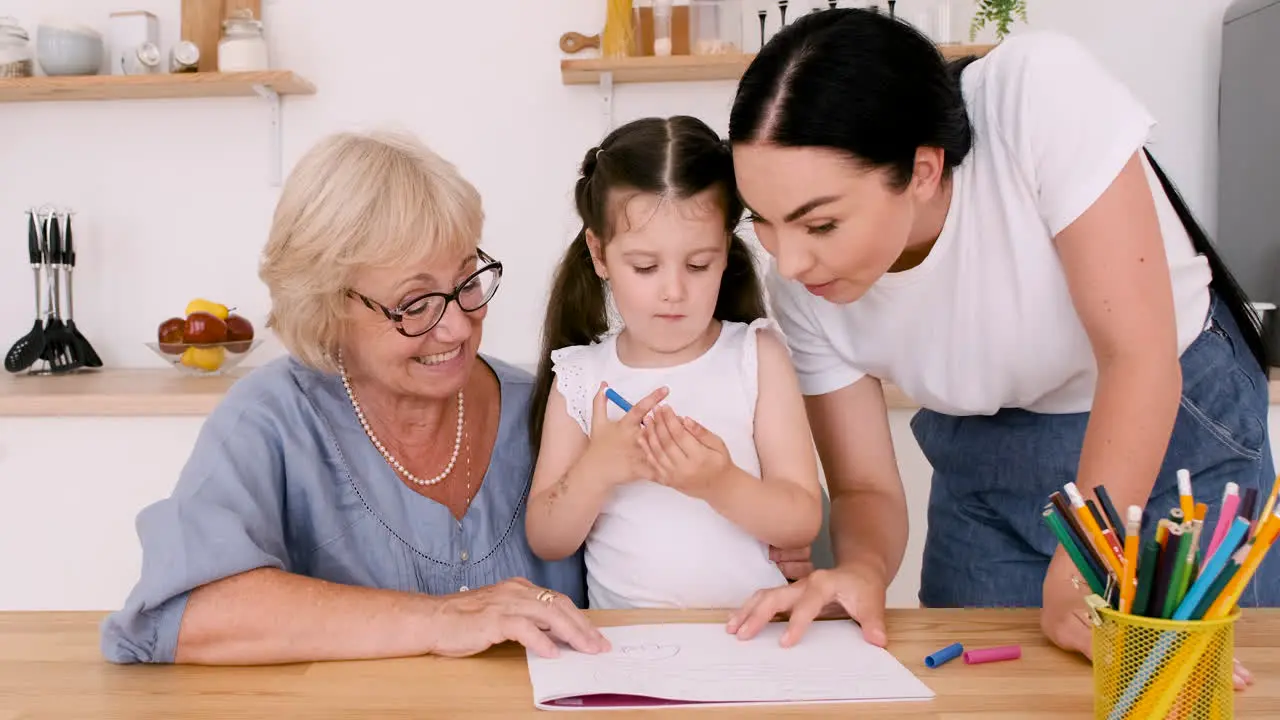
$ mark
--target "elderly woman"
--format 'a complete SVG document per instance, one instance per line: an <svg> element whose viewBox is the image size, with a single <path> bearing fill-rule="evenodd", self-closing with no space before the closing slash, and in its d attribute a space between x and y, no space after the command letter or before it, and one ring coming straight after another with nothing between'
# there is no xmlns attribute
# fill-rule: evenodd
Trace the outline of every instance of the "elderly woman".
<svg viewBox="0 0 1280 720"><path fill-rule="evenodd" d="M411 140L395 136L340 134L322 142L301 159L283 190L260 271L273 299L269 323L291 354L239 380L206 422L171 497L144 509L136 522L143 550L142 577L121 609L105 620L101 648L109 661L254 664L435 654L466 656L508 639L544 655L554 655L557 640L585 653L605 650L608 644L578 608L585 604L581 556L543 563L527 547L522 523L532 466L525 422L532 383L529 374L478 353L487 304L500 284L502 265L477 247L483 219L478 193L446 162Z"/></svg>

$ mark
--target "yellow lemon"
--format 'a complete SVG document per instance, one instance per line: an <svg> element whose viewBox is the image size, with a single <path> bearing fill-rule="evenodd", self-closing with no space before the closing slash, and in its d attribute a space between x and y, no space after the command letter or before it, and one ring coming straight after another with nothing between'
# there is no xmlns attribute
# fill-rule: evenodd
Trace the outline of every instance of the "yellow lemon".
<svg viewBox="0 0 1280 720"><path fill-rule="evenodd" d="M209 372L218 371L225 359L225 347L197 347L193 346L185 349L179 361L184 365Z"/></svg>
<svg viewBox="0 0 1280 720"><path fill-rule="evenodd" d="M188 316L195 312L207 312L217 317L222 320L226 320L229 315L229 308L221 304L198 298L189 302L184 313Z"/></svg>

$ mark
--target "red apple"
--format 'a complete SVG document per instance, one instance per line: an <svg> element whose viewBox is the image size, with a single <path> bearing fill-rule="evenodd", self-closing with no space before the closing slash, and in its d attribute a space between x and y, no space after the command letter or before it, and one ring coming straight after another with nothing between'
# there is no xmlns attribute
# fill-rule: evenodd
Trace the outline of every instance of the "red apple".
<svg viewBox="0 0 1280 720"><path fill-rule="evenodd" d="M172 317L161 323L157 332L159 349L164 353L176 355L181 354L184 349L185 322L183 318L177 317Z"/></svg>
<svg viewBox="0 0 1280 720"><path fill-rule="evenodd" d="M254 327L248 319L233 313L226 319L228 351L235 353L244 353L250 349L254 338Z"/></svg>
<svg viewBox="0 0 1280 720"><path fill-rule="evenodd" d="M186 319L183 336L183 341L188 344L208 345L222 343L227 340L227 326L225 322L213 314L201 311L189 314Z"/></svg>

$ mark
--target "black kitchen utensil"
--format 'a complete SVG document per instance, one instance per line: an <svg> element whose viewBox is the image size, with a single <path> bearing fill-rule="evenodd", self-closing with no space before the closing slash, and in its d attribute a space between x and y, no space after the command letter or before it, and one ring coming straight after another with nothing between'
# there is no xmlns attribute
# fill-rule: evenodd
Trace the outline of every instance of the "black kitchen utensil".
<svg viewBox="0 0 1280 720"><path fill-rule="evenodd" d="M786 13L789 0L779 0L778 4L780 11L780 26L785 28L786 22Z"/></svg>
<svg viewBox="0 0 1280 720"><path fill-rule="evenodd" d="M896 0L888 0L889 15L891 19L896 17L895 9Z"/></svg>
<svg viewBox="0 0 1280 720"><path fill-rule="evenodd" d="M63 241L63 270L65 278L66 310L66 327L73 337L72 346L72 356L82 367L95 368L102 367L102 361L90 343L76 326L74 320L74 297L72 276L75 265L75 254L70 212L68 213Z"/></svg>
<svg viewBox="0 0 1280 720"><path fill-rule="evenodd" d="M34 209L29 212L28 233L28 242L29 258L34 276L36 315L34 324L30 331L13 345L6 355L4 365L7 372L16 373L26 370L40 358L44 348L45 342L43 323L44 318L41 281L43 264L42 249Z"/></svg>
<svg viewBox="0 0 1280 720"><path fill-rule="evenodd" d="M760 43L762 49L765 44L765 29L767 13L767 10L759 10L758 15L760 27Z"/></svg>
<svg viewBox="0 0 1280 720"><path fill-rule="evenodd" d="M836 9L837 5L837 0L828 0L828 3L829 9Z"/></svg>
<svg viewBox="0 0 1280 720"><path fill-rule="evenodd" d="M63 261L62 234L56 214L50 213L45 239L47 276L49 280L51 314L45 328L46 347L42 357L48 363L50 372L61 373L76 369L79 365L72 354L73 335L66 329L61 316L61 284L59 280L59 274Z"/></svg>

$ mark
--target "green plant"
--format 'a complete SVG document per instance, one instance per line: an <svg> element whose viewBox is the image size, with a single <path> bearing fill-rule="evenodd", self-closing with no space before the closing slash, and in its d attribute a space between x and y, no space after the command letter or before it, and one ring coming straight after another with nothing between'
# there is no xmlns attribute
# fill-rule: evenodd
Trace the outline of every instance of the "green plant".
<svg viewBox="0 0 1280 720"><path fill-rule="evenodd" d="M974 40L978 32L989 23L995 26L996 36L997 41L1001 40L1008 34L1015 19L1019 19L1026 23L1027 19L1026 0L978 0L976 9L970 25L970 41Z"/></svg>

